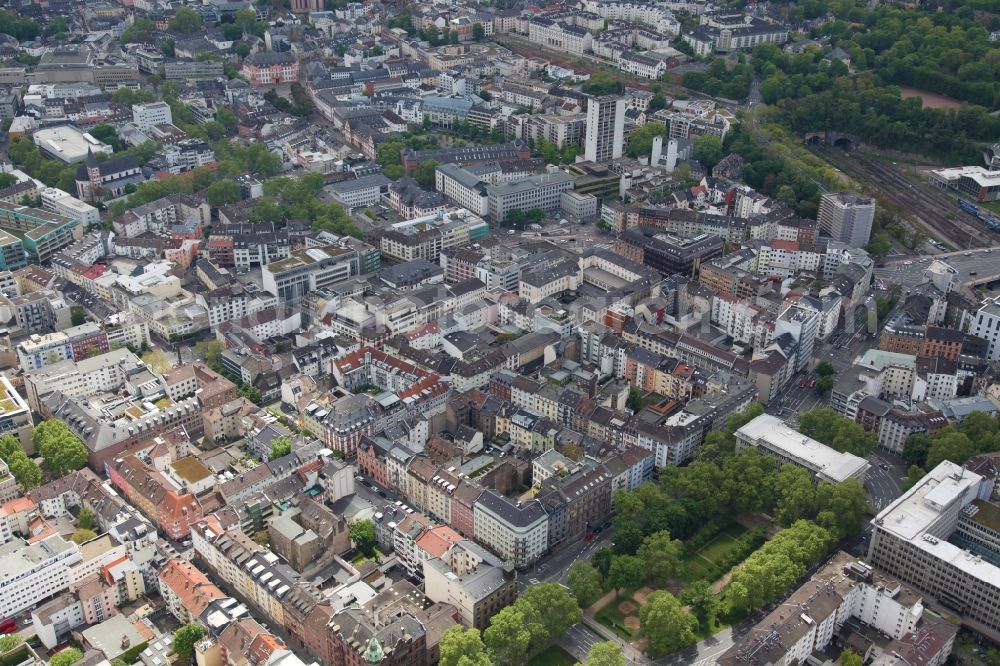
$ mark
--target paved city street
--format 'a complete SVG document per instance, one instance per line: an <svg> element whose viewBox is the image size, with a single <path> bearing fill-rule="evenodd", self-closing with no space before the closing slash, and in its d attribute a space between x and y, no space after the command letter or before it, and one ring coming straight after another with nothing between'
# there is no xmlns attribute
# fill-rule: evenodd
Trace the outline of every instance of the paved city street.
<svg viewBox="0 0 1000 666"><path fill-rule="evenodd" d="M596 643L603 642L605 639L594 632L581 622L574 625L568 630L564 638L560 641L561 645L575 657L582 662L586 659L587 654L592 646Z"/></svg>
<svg viewBox="0 0 1000 666"><path fill-rule="evenodd" d="M875 269L875 278L907 286L914 285L922 281L924 272L934 259L943 260L956 270L961 283L1000 279L1000 247L994 247L915 258L897 261Z"/></svg>
<svg viewBox="0 0 1000 666"><path fill-rule="evenodd" d="M867 458L872 465L867 475L865 485L869 501L874 513L878 513L899 496L901 479L905 476L905 462L900 457L880 451L871 453Z"/></svg>

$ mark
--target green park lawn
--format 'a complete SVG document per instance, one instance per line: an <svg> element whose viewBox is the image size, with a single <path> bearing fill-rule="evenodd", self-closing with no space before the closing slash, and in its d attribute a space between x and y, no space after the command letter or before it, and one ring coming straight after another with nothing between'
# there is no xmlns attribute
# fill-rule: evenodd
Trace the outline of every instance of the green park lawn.
<svg viewBox="0 0 1000 666"><path fill-rule="evenodd" d="M577 661L570 654L560 647L556 645L551 645L542 652L528 662L526 666L574 666Z"/></svg>
<svg viewBox="0 0 1000 666"><path fill-rule="evenodd" d="M627 594L619 597L613 598L598 611L594 616L597 621L611 630L622 639L630 641L636 637L636 632L634 633L625 627L625 614L620 610L619 605L624 601L631 601L635 603L631 598L631 595Z"/></svg>
<svg viewBox="0 0 1000 666"><path fill-rule="evenodd" d="M712 583L714 579L711 565L720 563L737 544L738 538L748 531L745 527L735 522L731 522L719 532L717 536L699 549L684 559L683 564L682 582L689 583L702 579Z"/></svg>

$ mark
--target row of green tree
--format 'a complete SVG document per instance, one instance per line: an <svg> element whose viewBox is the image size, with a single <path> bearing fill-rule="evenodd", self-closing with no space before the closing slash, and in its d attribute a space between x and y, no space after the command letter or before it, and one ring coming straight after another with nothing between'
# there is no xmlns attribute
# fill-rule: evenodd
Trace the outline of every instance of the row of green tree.
<svg viewBox="0 0 1000 666"><path fill-rule="evenodd" d="M0 12L0 33L6 34L12 36L20 42L34 40L41 34L42 30L34 20L19 17L16 13L3 8Z"/></svg>
<svg viewBox="0 0 1000 666"><path fill-rule="evenodd" d="M993 109L1000 103L1000 51L980 21L970 13L936 11L932 8L905 8L884 6L861 11L861 23L833 22L821 28L821 33L830 35L833 42L852 55L852 65L873 68L886 83L913 85L928 91L946 95Z"/></svg>
<svg viewBox="0 0 1000 666"><path fill-rule="evenodd" d="M840 452L845 452L864 457L875 448L877 441L875 433L864 429L860 424L842 416L829 407L801 413L798 419L798 430L803 434L823 443ZM832 366L828 365L817 370L825 377L832 376Z"/></svg>
<svg viewBox="0 0 1000 666"><path fill-rule="evenodd" d="M281 177L264 182L264 195L257 202L251 217L254 221L271 222L279 227L291 220L309 220L316 231L325 230L341 235L348 235L360 238L362 235L360 230L351 220L340 205L322 201L317 197L325 182L322 174L310 173L297 178Z"/></svg>
<svg viewBox="0 0 1000 666"><path fill-rule="evenodd" d="M511 605L502 609L490 619L490 625L481 632L477 628L464 629L459 626L452 627L442 635L440 643L440 666L515 666L525 663L527 656L538 653L553 641L563 637L569 628L581 620L582 613L573 596L561 585L547 582L528 586L520 598Z"/></svg>
<svg viewBox="0 0 1000 666"><path fill-rule="evenodd" d="M281 171L281 161L279 156L269 151L264 144L257 142L242 146L224 139L216 142L214 146L218 164L213 168L202 168L183 174L141 183L127 199L113 202L109 207L111 217L115 218L130 209L175 193L191 193L206 190L216 182L231 179L242 174L253 173L265 178L272 178ZM225 198L219 191L231 193L239 191L234 182L229 185L217 186L215 197L217 202Z"/></svg>
<svg viewBox="0 0 1000 666"><path fill-rule="evenodd" d="M730 580L723 591L721 605L734 617L740 617L753 610L760 608L786 594L790 587L811 567L824 559L838 539L836 533L815 522L800 520L781 531L754 553L742 564L733 570Z"/></svg>
<svg viewBox="0 0 1000 666"><path fill-rule="evenodd" d="M788 158L787 151L774 151L775 144L763 145L757 142L748 129L742 124L737 124L726 136L724 143L724 154L736 153L744 159L743 180L752 187L794 208L800 216L812 218L816 217L821 190L815 181Z"/></svg>
<svg viewBox="0 0 1000 666"><path fill-rule="evenodd" d="M997 419L989 414L977 411L968 415L958 427L946 427L932 435L921 433L912 435L906 440L902 454L909 466L908 473L904 485L908 488L943 461L947 460L962 466L972 457L984 453L1000 451L1000 430Z"/></svg>
<svg viewBox="0 0 1000 666"><path fill-rule="evenodd" d="M297 82L291 83L291 100L279 94L274 90L270 90L265 93L264 98L279 110L290 114L305 118L310 117L316 108L303 85Z"/></svg>
<svg viewBox="0 0 1000 666"><path fill-rule="evenodd" d="M561 149L556 145L548 141L543 138L539 138L534 144L533 148L547 164L560 165L573 164L580 152L579 146L568 142Z"/></svg>
<svg viewBox="0 0 1000 666"><path fill-rule="evenodd" d="M708 630L720 612L735 620L781 594L813 564L821 560L840 539L856 537L862 532L867 506L862 485L852 479L838 484L816 484L807 469L782 464L751 449L735 455L735 431L763 412L758 404L729 419L724 429L710 433L700 458L687 466L662 468L659 483L647 483L631 491L615 491L615 546L598 550L590 561L573 564L566 582L582 607L593 603L608 589L633 589L645 583L661 587L684 576L684 559L718 534L720 522L735 514L768 514L786 528L765 544L763 530L752 530L742 538L727 565L733 567L731 581L721 596L714 595L704 575L684 589L680 600L661 592L652 610L640 612L641 629L650 640L651 655L662 655L694 642L697 629ZM868 433L850 428L851 421L823 413L803 418L802 430L842 450L864 452L871 443ZM707 576L719 579L725 572L712 570Z"/></svg>
<svg viewBox="0 0 1000 666"><path fill-rule="evenodd" d="M666 143L667 130L663 124L653 122L645 125L633 131L628 137L628 143L627 154L632 157L650 156L654 139L658 136L663 136ZM716 135L707 134L693 138L692 157L710 170L721 160L724 154L722 140ZM664 153L667 146L664 145Z"/></svg>
<svg viewBox="0 0 1000 666"><path fill-rule="evenodd" d="M940 12L933 5L907 9L889 5L869 8L852 0L811 0L791 6L788 11L811 16L829 11L839 18L814 31L812 37L828 37L831 44L844 50L855 73L850 74L847 62L827 56L821 47L810 47L800 54L789 54L771 43L756 46L749 68L741 62L728 70L722 62L714 61L707 72L688 72L683 79L686 86L721 96L725 84L747 82L747 72L761 76L760 94L763 101L780 109L775 118L796 133L830 129L853 133L872 145L927 154L947 161L960 162L977 159L977 142L994 140L1000 132L1000 119L988 114L1000 104L1000 51L966 3L956 11ZM925 91L946 95L978 105L956 109L925 108L918 97L903 99L896 85L911 85ZM778 171L763 169L761 179ZM812 201L799 192L796 201ZM995 22L1000 28L1000 17L994 15ZM777 191L764 191L774 197Z"/></svg>
<svg viewBox="0 0 1000 666"><path fill-rule="evenodd" d="M63 421L56 419L49 419L34 427L31 437L33 447L42 457L45 470L51 479L57 479L71 472L82 468L87 462L89 452L81 440L71 432ZM10 472L24 492L40 486L43 476L42 469L27 455L19 440L13 435L8 434L0 437L0 457L8 466Z"/></svg>
<svg viewBox="0 0 1000 666"><path fill-rule="evenodd" d="M608 585L617 591L621 589L635 589L651 576L655 578L672 570L667 579L677 573L676 559L684 547L676 540L671 540L668 533L661 532L646 539L637 556L616 555L608 548L597 552L591 562L579 561L572 565L567 576L567 585L582 607L598 600ZM650 594L639 612L640 632L649 639L649 655L655 658L675 651L695 642L697 638L696 630L708 633L713 626L720 608L719 601L708 581L698 580L687 586L679 599L666 591L660 590ZM642 559L650 555L658 561L651 566ZM654 550L663 547L667 551L661 555Z"/></svg>
<svg viewBox="0 0 1000 666"><path fill-rule="evenodd" d="M397 180L407 174L402 164L402 152L407 149L420 150L438 147L439 143L436 137L429 137L422 134L403 133L378 145L376 156L376 162L383 167L383 173L388 179ZM438 164L435 160L429 160L418 166L414 176L421 183L433 184L435 177L435 170Z"/></svg>
<svg viewBox="0 0 1000 666"><path fill-rule="evenodd" d="M735 100L745 99L749 94L753 83L754 73L750 66L741 61L728 68L726 61L721 58L716 58L711 61L707 70L703 71L689 71L684 74L682 80L685 87L702 92L712 96Z"/></svg>

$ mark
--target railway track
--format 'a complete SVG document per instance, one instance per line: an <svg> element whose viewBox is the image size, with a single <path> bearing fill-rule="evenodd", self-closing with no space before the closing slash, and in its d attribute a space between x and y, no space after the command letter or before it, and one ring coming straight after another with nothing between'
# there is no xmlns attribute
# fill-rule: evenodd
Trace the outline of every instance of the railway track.
<svg viewBox="0 0 1000 666"><path fill-rule="evenodd" d="M889 201L908 213L915 221L931 233L959 249L989 246L996 243L997 235L972 222L964 220L954 201L949 197L920 183L915 184L898 169L888 164L860 156L847 157L841 152L825 147L814 147L815 151L830 163L852 176L861 183L869 185L875 194Z"/></svg>
<svg viewBox="0 0 1000 666"><path fill-rule="evenodd" d="M897 169L890 165L865 158L857 159L866 169L877 174L880 179L891 187L891 191L898 194L906 209L938 229L939 233L948 231L953 237L957 231L960 240L974 240L974 243L956 245L956 247L979 247L991 245L995 240L992 233L963 216L955 201L949 197L921 184L915 184Z"/></svg>

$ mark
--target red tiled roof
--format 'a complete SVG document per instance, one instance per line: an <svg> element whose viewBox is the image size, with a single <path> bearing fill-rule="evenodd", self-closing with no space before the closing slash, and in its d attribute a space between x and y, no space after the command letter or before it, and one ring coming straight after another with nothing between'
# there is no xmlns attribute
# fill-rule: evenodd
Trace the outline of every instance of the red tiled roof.
<svg viewBox="0 0 1000 666"><path fill-rule="evenodd" d="M175 491L171 490L165 494L160 505L161 507L161 518L168 523L182 520L186 518L193 519L201 514L201 507L196 497L189 493L178 495Z"/></svg>
<svg viewBox="0 0 1000 666"><path fill-rule="evenodd" d="M82 275L86 278L91 279L95 279L107 272L108 268L106 265L100 264L95 264L83 272Z"/></svg>
<svg viewBox="0 0 1000 666"><path fill-rule="evenodd" d="M213 601L225 597L222 591L211 582L204 573L199 570L190 562L178 559L169 560L158 576L160 581L177 596L186 610L193 615L199 615Z"/></svg>
<svg viewBox="0 0 1000 666"><path fill-rule="evenodd" d="M426 531L416 539L416 544L433 557L440 557L453 545L464 538L450 527L441 525Z"/></svg>

